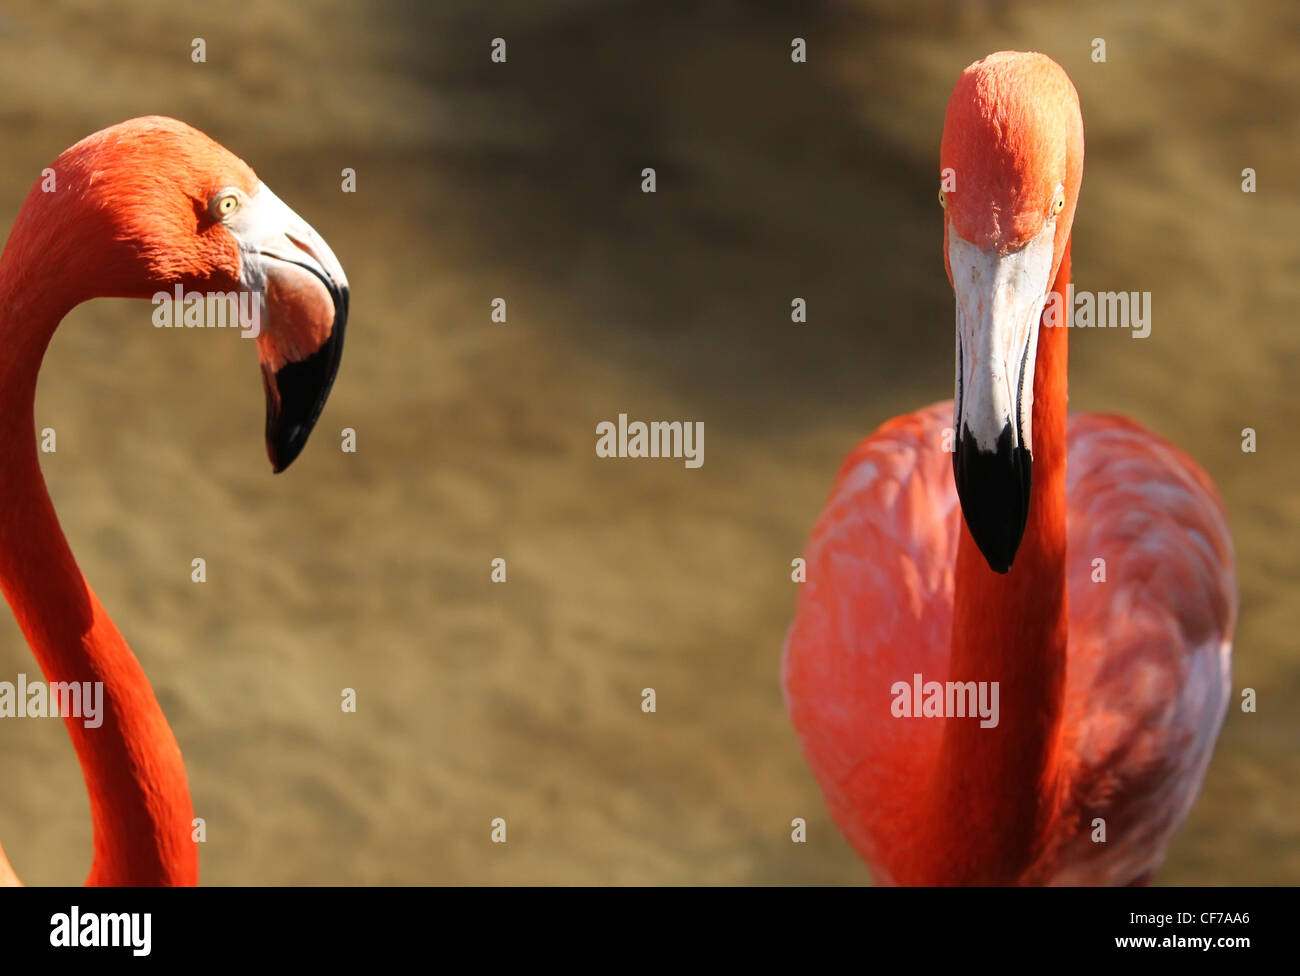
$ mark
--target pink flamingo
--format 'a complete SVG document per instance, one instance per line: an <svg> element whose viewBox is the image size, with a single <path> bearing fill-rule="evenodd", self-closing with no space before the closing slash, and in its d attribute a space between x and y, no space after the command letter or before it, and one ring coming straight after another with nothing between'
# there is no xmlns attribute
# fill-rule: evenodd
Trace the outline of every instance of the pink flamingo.
<svg viewBox="0 0 1300 976"><path fill-rule="evenodd" d="M1150 879L1198 794L1227 706L1236 597L1230 535L1212 482L1183 452L1124 417L1066 414L1067 330L1058 325L1070 272L1070 233L1082 174L1083 130L1076 91L1063 69L1042 54L1001 52L970 65L957 81L946 112L940 164L956 183L944 194L945 261L956 298L956 398L889 421L857 446L843 466L806 549L806 573L783 659L783 686L792 720L836 823L881 883L1144 883Z"/></svg>
<svg viewBox="0 0 1300 976"><path fill-rule="evenodd" d="M103 682L102 724L90 729L78 716L64 716L86 780L95 842L89 885L196 884L199 870L191 798L179 748L142 668L80 572L58 523L41 474L34 431L34 397L39 366L56 326L73 307L94 297L151 297L181 284L185 292L239 294L257 299L259 334L256 339L266 400L266 446L274 470L281 471L298 456L325 402L339 364L348 307L348 284L336 257L316 232L273 194L244 162L198 131L170 118L134 119L93 134L65 151L30 192L0 259L0 455L0 585L49 683ZM0 850L0 884L19 882Z"/></svg>

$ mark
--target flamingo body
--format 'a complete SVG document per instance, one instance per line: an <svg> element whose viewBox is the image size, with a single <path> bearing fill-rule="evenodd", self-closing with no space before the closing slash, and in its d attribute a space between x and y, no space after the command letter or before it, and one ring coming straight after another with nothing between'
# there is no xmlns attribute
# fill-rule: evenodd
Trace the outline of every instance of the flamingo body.
<svg viewBox="0 0 1300 976"><path fill-rule="evenodd" d="M331 249L310 226L278 199L243 161L202 133L174 119L145 116L96 132L61 153L32 188L0 257L0 442L0 586L48 682L98 683L102 689L103 723L90 729L76 716L63 716L86 780L93 831L93 857L88 884L193 885L199 878L194 813L180 749L143 669L78 568L46 490L35 439L34 400L40 362L55 330L72 307L97 297L149 298L183 290L252 298L259 312L256 342L266 406L265 443L274 471L283 470L299 455L329 393L339 362L348 309L348 281ZM17 883L17 876L0 850L0 883Z"/></svg>
<svg viewBox="0 0 1300 976"><path fill-rule="evenodd" d="M1067 430L1069 639L1059 747L1060 801L1051 812L1044 851L1019 880L1032 883L1127 883L1151 876L1199 790L1227 706L1232 630L1236 609L1230 537L1221 506L1206 474L1181 451L1126 418L1072 413ZM889 688L916 673L939 682L948 680L956 556L961 520L950 455L940 448L954 413L950 400L895 419L861 442L845 462L805 551L807 575L783 655L783 683L788 708L835 821L881 883L893 882L890 854L912 843L929 771L935 766L946 723L963 719L893 718ZM1098 817L1106 824L1106 842L1093 842ZM941 812L960 831L962 809ZM1105 560L1105 582L1096 582L1098 557ZM1001 710L1035 706L1003 699Z"/></svg>
<svg viewBox="0 0 1300 976"><path fill-rule="evenodd" d="M1082 182L1084 142L1080 99L1064 70L1043 53L1006 51L978 60L961 73L948 102L940 151L944 262L956 301L956 399L892 420L861 444L844 465L806 551L806 576L784 652L784 691L796 730L837 823L880 881L910 884L1139 883L1149 880L1198 792L1225 713L1236 602L1231 543L1222 509L1207 476L1179 450L1122 417L1067 414L1068 320L1060 316L1070 289L1072 227Z"/></svg>

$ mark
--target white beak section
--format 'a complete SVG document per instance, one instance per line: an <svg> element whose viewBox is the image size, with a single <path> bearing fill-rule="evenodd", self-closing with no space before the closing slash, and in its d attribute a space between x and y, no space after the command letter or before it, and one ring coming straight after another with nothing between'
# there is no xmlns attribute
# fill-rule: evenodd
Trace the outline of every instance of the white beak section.
<svg viewBox="0 0 1300 976"><path fill-rule="evenodd" d="M996 452L1004 429L1011 428L1011 448L1020 447L1031 452L1033 381L1039 322L1044 306L1054 259L1055 219L1051 219L1023 248L1005 254L982 249L949 231L949 258L956 299L957 365L954 428L957 438L969 433L981 451Z"/></svg>
<svg viewBox="0 0 1300 976"><path fill-rule="evenodd" d="M266 259L272 259L298 265L321 279L332 293L348 287L347 279L339 262L329 246L309 224L275 195L265 184L259 183L248 200L247 206L225 223L243 251L243 284L255 292L261 293L265 287Z"/></svg>
<svg viewBox="0 0 1300 976"><path fill-rule="evenodd" d="M233 187L213 201L218 208L231 196L239 203L222 221L241 249L240 285L255 297L255 336L267 406L266 439L268 455L276 472L284 470L300 453L323 408L339 367L349 306L349 284L336 256L316 231L260 182L248 195Z"/></svg>

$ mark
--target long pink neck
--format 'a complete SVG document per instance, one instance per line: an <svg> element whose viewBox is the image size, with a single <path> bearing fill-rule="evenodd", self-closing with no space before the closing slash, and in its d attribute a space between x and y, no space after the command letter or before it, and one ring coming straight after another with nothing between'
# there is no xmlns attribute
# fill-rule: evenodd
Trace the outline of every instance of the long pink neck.
<svg viewBox="0 0 1300 976"><path fill-rule="evenodd" d="M39 465L33 412L37 373L46 347L66 308L53 308L24 300L34 292L10 248L0 266L0 403L0 459L0 585L48 682L103 682L102 725L88 729L81 717L65 717L87 783L94 834L94 858L88 884L195 884L198 876L197 849L191 838L193 812L181 754L152 689L139 664L78 569L53 510Z"/></svg>
<svg viewBox="0 0 1300 976"><path fill-rule="evenodd" d="M1031 500L1026 530L1011 571L1004 576L991 571L963 522L957 556L949 681L999 682L998 725L984 729L978 719L946 719L939 761L932 782L932 808L926 811L924 841L913 851L912 880L922 882L1010 883L1020 879L1039 854L1055 809L1057 744L1065 680L1068 612L1066 578L1066 437L1068 330L1040 325L1034 381ZM1052 288L1062 309L1070 276L1069 242Z"/></svg>

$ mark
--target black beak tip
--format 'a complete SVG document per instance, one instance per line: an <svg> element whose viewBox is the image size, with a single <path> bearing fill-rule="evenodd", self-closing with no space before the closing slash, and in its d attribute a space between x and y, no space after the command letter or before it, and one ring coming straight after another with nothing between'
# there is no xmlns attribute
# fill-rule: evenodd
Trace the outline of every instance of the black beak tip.
<svg viewBox="0 0 1300 976"><path fill-rule="evenodd" d="M1007 574L1013 564L1019 540L1010 546L999 546L994 542L987 540L983 542L976 540L978 545L990 568L993 572L1003 575Z"/></svg>
<svg viewBox="0 0 1300 976"><path fill-rule="evenodd" d="M273 472L277 474L287 469L302 451L323 409L333 384L340 363L348 311L349 296L347 287L332 288L335 306L335 318L329 338L315 351L300 361L288 363L273 373L263 372L267 398L266 446Z"/></svg>
<svg viewBox="0 0 1300 976"><path fill-rule="evenodd" d="M296 426L290 429L284 429L277 431L274 439L268 439L268 455L272 465L273 473L278 474L287 469L300 454L306 444L311 428L309 427Z"/></svg>
<svg viewBox="0 0 1300 976"><path fill-rule="evenodd" d="M981 449L968 428L963 428L954 457L954 476L964 519L973 539L993 572L1001 574L1009 573L1023 538L1029 509L1032 459L1029 451L1022 446L1012 446L1012 432L1009 423L1001 432L995 450Z"/></svg>

